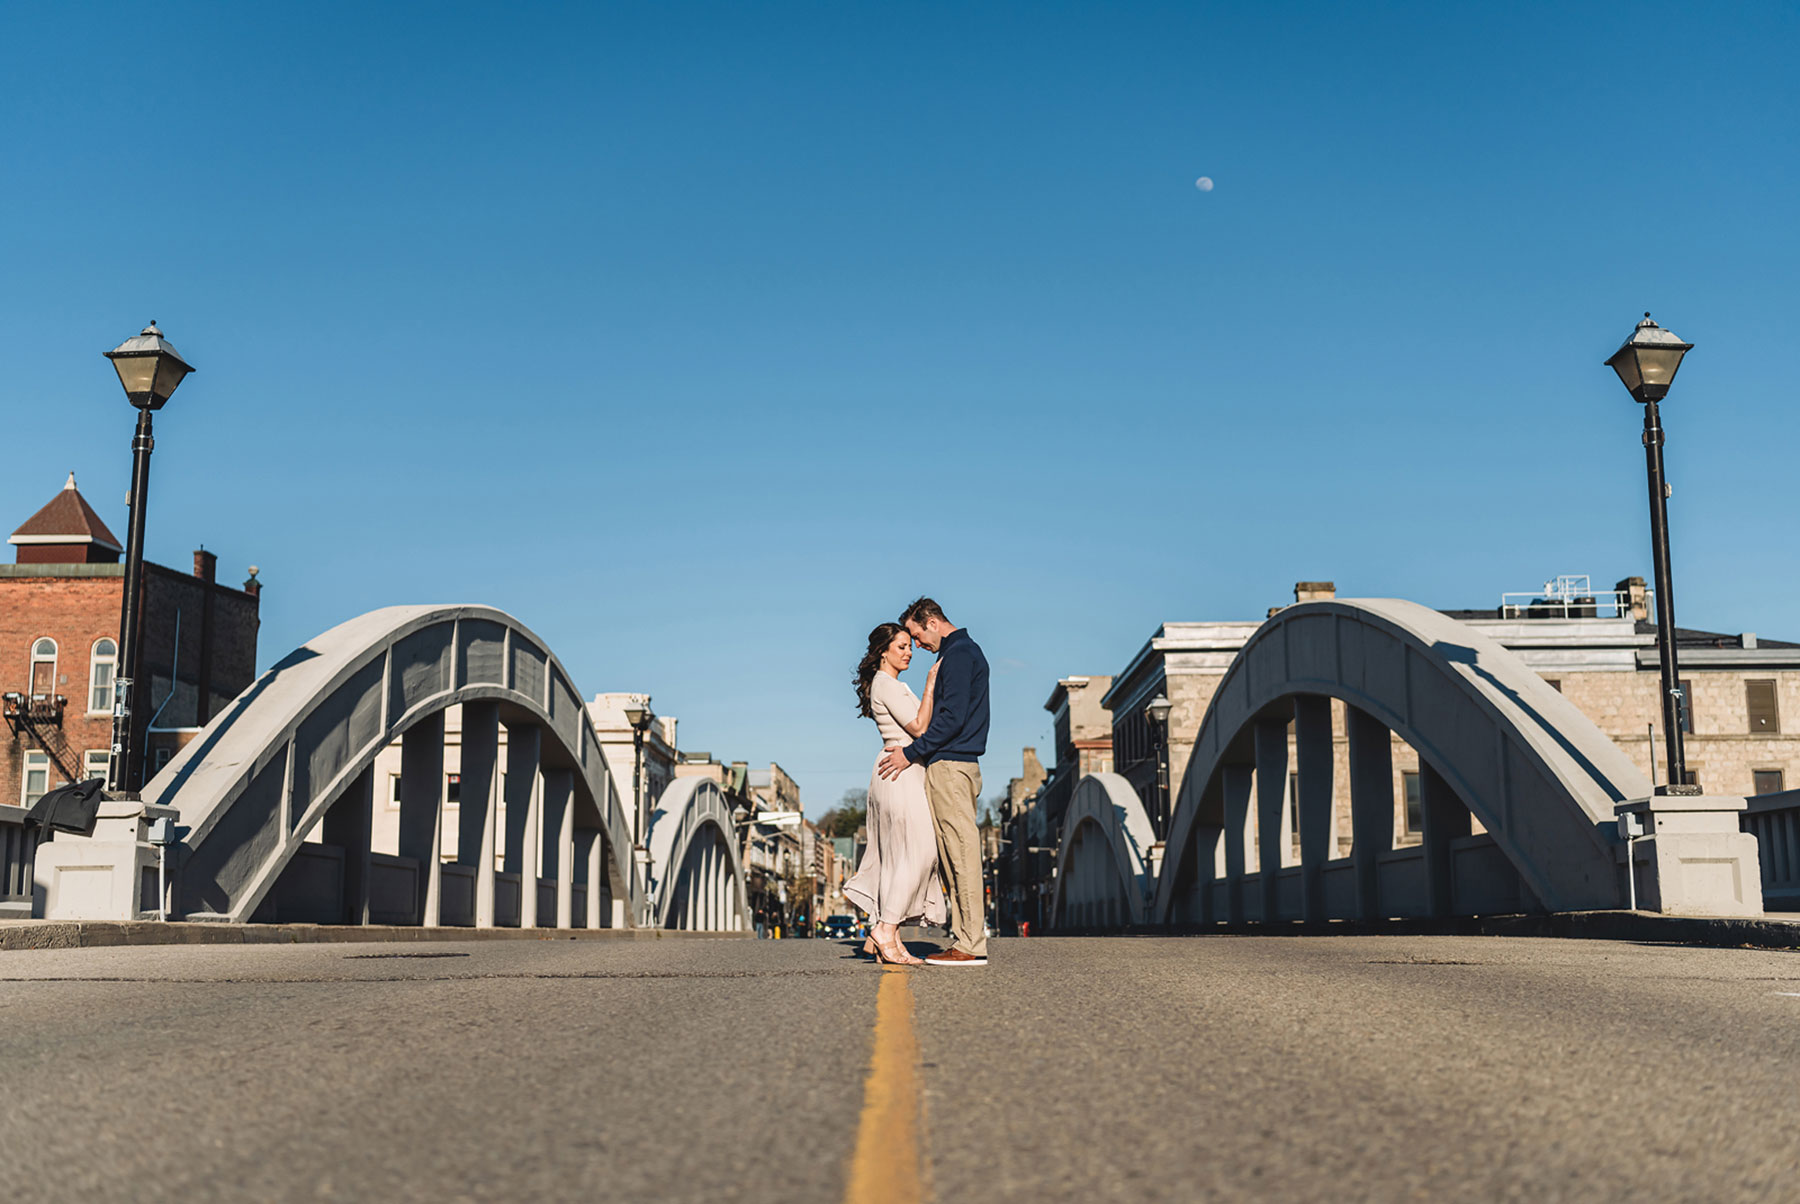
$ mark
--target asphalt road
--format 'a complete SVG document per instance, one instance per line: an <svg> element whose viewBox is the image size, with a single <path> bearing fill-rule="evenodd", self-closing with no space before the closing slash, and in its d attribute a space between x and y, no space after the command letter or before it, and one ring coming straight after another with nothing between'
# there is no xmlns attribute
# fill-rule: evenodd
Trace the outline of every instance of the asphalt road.
<svg viewBox="0 0 1800 1204"><path fill-rule="evenodd" d="M1158 1200L1795 1200L1800 1192L1800 955L1508 938L1234 938L999 941L988 969L897 971L910 998L925 1181L938 1201ZM554 1200L839 1202L857 1142L883 972L822 941L681 941L133 948L0 953L0 1127L9 1193L34 1200Z"/></svg>

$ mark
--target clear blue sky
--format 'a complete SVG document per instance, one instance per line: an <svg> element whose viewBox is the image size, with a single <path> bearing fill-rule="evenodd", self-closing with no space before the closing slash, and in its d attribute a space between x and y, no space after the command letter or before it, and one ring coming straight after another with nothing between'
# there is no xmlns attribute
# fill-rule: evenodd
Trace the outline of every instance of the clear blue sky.
<svg viewBox="0 0 1800 1204"><path fill-rule="evenodd" d="M1044 701L1058 675L1116 671L1163 619L1258 618L1300 579L1334 578L1343 594L1481 607L1560 572L1649 575L1639 411L1602 363L1645 308L1696 345L1667 407L1679 619L1688 625L1800 640L1794 291L1800 275L1800 10L1789 4L264 5L7 5L0 9L0 93L6 115L0 217L4 525L21 522L76 469L87 495L122 535L132 416L100 354L154 317L199 370L159 420L149 543L152 558L179 567L203 541L231 580L263 567L262 664L344 618L386 603L477 600L507 608L544 635L586 691L649 690L691 748L790 768L815 814L868 776L875 735L852 711L848 677L869 627L927 591L983 643L995 667L989 794L1016 772L1021 744L1050 744Z"/></svg>

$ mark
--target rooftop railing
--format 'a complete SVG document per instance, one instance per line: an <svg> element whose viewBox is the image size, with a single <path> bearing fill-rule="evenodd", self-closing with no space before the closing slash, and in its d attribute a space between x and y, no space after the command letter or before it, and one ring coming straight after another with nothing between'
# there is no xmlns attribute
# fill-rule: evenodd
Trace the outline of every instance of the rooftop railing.
<svg viewBox="0 0 1800 1204"><path fill-rule="evenodd" d="M1537 591L1502 593L1499 614L1502 619L1579 618L1629 618L1633 617L1632 590L1593 590L1590 575L1559 575ZM1648 609L1653 592L1645 589L1643 605Z"/></svg>

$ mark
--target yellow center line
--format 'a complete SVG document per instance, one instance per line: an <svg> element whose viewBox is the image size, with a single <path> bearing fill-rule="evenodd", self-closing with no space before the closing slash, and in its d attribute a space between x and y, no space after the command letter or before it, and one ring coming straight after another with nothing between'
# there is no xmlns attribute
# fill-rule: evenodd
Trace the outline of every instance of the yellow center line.
<svg viewBox="0 0 1800 1204"><path fill-rule="evenodd" d="M913 1024L913 1000L908 971L889 968L883 972L878 990L872 1052L854 1151L849 1162L845 1204L922 1204L926 1197L920 1128L921 1105L918 1043Z"/></svg>

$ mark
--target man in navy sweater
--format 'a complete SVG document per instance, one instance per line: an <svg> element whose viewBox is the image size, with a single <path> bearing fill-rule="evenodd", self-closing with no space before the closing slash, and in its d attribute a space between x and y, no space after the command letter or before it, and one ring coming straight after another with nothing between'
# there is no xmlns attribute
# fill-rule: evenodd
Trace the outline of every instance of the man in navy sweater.
<svg viewBox="0 0 1800 1204"><path fill-rule="evenodd" d="M914 763L925 765L927 793L933 815L939 853L939 867L950 906L952 947L925 959L933 966L978 966L987 964L985 910L982 862L976 807L982 785L978 761L985 752L989 723L989 670L984 654L966 631L951 625L936 602L922 596L907 608L900 620L915 642L938 655L934 710L925 733L905 748L889 747L877 768L884 779L893 779Z"/></svg>

